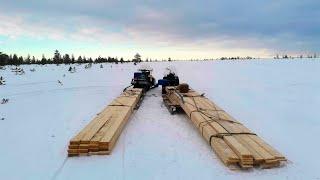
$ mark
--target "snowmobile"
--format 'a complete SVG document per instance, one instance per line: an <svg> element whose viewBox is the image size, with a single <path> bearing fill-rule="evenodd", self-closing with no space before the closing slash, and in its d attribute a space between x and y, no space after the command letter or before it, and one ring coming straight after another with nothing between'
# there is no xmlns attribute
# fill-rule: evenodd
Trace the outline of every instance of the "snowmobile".
<svg viewBox="0 0 320 180"><path fill-rule="evenodd" d="M150 68L140 68L137 73L136 71L134 74L133 80L132 78L131 85L135 88L142 88L145 92L151 89L158 87L158 83L157 85L154 77L153 77L151 73L152 73L152 69Z"/></svg>
<svg viewBox="0 0 320 180"><path fill-rule="evenodd" d="M158 80L158 84L161 85L162 85L162 94L165 94L166 92L165 90L166 86L178 86L179 84L179 78L174 71L175 70L173 70L169 68L167 68L167 71L164 76L163 79Z"/></svg>
<svg viewBox="0 0 320 180"><path fill-rule="evenodd" d="M151 89L158 87L158 84L155 83L156 81L154 77L152 75L152 69L147 67L142 67L144 68L139 68L137 73L136 71L134 74L134 76L131 81L131 85L125 88L124 88L123 92L125 92L128 88L132 87L134 88L138 88L142 89L142 94L135 108L136 109L138 109L139 108L142 101L146 92Z"/></svg>
<svg viewBox="0 0 320 180"><path fill-rule="evenodd" d="M161 85L162 85L162 95L163 101L165 105L168 109L171 114L173 114L181 110L181 109L180 105L176 102L171 102L167 96L167 94L166 90L167 86L178 86L179 84L179 78L176 74L173 69L167 68L167 71L164 76L163 79L158 80L158 84Z"/></svg>

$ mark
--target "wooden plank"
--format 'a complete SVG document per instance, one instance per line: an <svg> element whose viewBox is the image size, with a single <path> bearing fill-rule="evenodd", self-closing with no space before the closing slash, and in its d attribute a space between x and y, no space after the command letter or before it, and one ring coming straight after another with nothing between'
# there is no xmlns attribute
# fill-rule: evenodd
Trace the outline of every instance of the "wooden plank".
<svg viewBox="0 0 320 180"><path fill-rule="evenodd" d="M286 161L286 158L280 153L271 146L264 141L260 138L257 136L250 136L250 138L254 140L256 142L263 148L272 155L276 157L278 160L282 161Z"/></svg>
<svg viewBox="0 0 320 180"><path fill-rule="evenodd" d="M245 140L247 144L259 154L264 160L265 161L275 160L275 156L272 155L263 148L256 143L256 142L252 140L249 136L256 136L254 135L239 135L241 138Z"/></svg>
<svg viewBox="0 0 320 180"><path fill-rule="evenodd" d="M79 150L77 149L68 149L68 153L79 153Z"/></svg>
<svg viewBox="0 0 320 180"><path fill-rule="evenodd" d="M98 116L94 118L91 122L88 122L90 123L83 128L85 129L83 129L74 137L70 140L70 144L80 144L81 139L82 139L89 130L100 120L100 116L102 116L106 113L108 112L108 107L107 107L105 108L104 108L102 112L98 114Z"/></svg>
<svg viewBox="0 0 320 180"><path fill-rule="evenodd" d="M77 153L68 153L68 157L72 157L79 156L79 154Z"/></svg>
<svg viewBox="0 0 320 180"><path fill-rule="evenodd" d="M124 126L127 122L134 108L138 102L140 98L142 93L142 89L128 89L115 99L97 116L81 131L74 137L70 141L68 152L68 156L83 155L91 155L92 153L101 154L110 154L111 151Z"/></svg>
<svg viewBox="0 0 320 180"><path fill-rule="evenodd" d="M122 107L121 110L121 115L119 112L119 116L115 118L114 122L111 126L110 128L102 138L100 142L110 142L113 137L115 134L117 130L121 125L123 122L125 117L129 114L131 114L131 111L129 107Z"/></svg>
<svg viewBox="0 0 320 180"><path fill-rule="evenodd" d="M97 132L102 128L104 124L108 122L112 117L112 114L108 114L110 113L106 114L105 113L102 117L98 117L101 119L93 125L85 134L81 139L80 141L86 143L86 142L90 142L90 141ZM113 107L108 107L109 112L113 110Z"/></svg>
<svg viewBox="0 0 320 180"><path fill-rule="evenodd" d="M219 138L212 138L211 140L211 144L210 144L212 149L216 152L218 156L222 161L225 165L230 166L228 165L239 163L240 161L239 157L234 153L231 148L227 145L223 139Z"/></svg>
<svg viewBox="0 0 320 180"><path fill-rule="evenodd" d="M112 128L114 123L118 120L120 114L123 113L122 109L127 109L131 107L114 106L109 107L113 109L110 113L111 117L112 116L108 122L97 132L91 140L91 143L95 143L93 142L99 143L101 140L105 135L109 130L110 132L110 128Z"/></svg>
<svg viewBox="0 0 320 180"><path fill-rule="evenodd" d="M253 163L256 165L260 164L264 162L264 158L259 152L260 149L258 148L254 142L250 141L251 140L247 138L247 135L234 135L234 136L243 146L249 150L253 157L254 161ZM238 124L228 122L224 121L220 122L223 124L224 124L225 128L227 128L229 132L238 133L251 133L249 132L245 132L238 128ZM260 152L263 153L265 152ZM269 158L268 156L267 158Z"/></svg>
<svg viewBox="0 0 320 180"><path fill-rule="evenodd" d="M125 126L126 125L128 120L131 115L132 112L128 112L130 113L127 113L125 117L124 116L123 121L120 125L115 134L112 138L110 143L109 144L109 151L112 151L113 147L115 146L116 142Z"/></svg>
<svg viewBox="0 0 320 180"><path fill-rule="evenodd" d="M262 156L258 153L254 147L250 146L250 145L245 137L246 136L240 135L235 135L234 137L246 148L247 148L250 153L252 154L253 158L253 164L256 165L257 165L263 162L264 160Z"/></svg>
<svg viewBox="0 0 320 180"><path fill-rule="evenodd" d="M223 163L228 166L228 165L235 164L239 162L239 158L238 157L224 141L223 139L219 138L211 137L217 134L217 132L208 124L204 126L203 125L203 129L202 134L205 139L216 153Z"/></svg>
<svg viewBox="0 0 320 180"><path fill-rule="evenodd" d="M70 149L78 149L79 147L79 145L72 145L72 144L67 147Z"/></svg>
<svg viewBox="0 0 320 180"><path fill-rule="evenodd" d="M253 163L261 165L265 168L269 168L278 166L281 159L284 160L286 159L278 152L255 135L252 132L233 117L222 109L216 104L205 97L201 96L195 91L191 90L187 93L180 93L175 91L175 87L166 87L167 97L170 101L177 101L181 107L197 128L207 142L211 140L209 143L220 158L226 165L231 162L238 162L242 168L249 168L253 166ZM228 155L223 154L226 149L230 152ZM233 161L230 154L234 153Z"/></svg>
<svg viewBox="0 0 320 180"><path fill-rule="evenodd" d="M240 143L232 136L224 136L223 138L225 141L234 152L238 155L241 160L245 158L252 159L252 154Z"/></svg>

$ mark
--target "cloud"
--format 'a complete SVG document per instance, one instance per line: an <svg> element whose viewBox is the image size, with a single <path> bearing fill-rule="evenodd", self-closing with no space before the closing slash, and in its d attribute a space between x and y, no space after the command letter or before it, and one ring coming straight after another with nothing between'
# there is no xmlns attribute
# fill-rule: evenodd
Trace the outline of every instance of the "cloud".
<svg viewBox="0 0 320 180"><path fill-rule="evenodd" d="M12 39L14 39L21 36L27 36L38 39L43 38L57 39L61 39L63 38L65 34L63 30L61 29L50 27L43 23L35 23L26 21L23 17L18 15L12 16L8 16L1 14L0 15L0 34L4 36L6 36Z"/></svg>
<svg viewBox="0 0 320 180"><path fill-rule="evenodd" d="M245 0L231 0L223 1L215 0L197 1L193 0L183 1L171 1L167 0L143 1L88 0L50 1L35 0L25 1L12 0L4 3L0 8L0 34L13 38L21 36L29 36L35 38L45 38L59 40L67 40L77 42L89 42L107 46L111 43L135 48L164 49L172 51L186 52L188 51L201 53L209 56L213 52L221 52L215 54L241 54L248 53L268 55L284 51L288 52L319 51L320 39L320 18L320 13L318 9L320 2L315 0L300 1L296 0L263 0L259 1Z"/></svg>

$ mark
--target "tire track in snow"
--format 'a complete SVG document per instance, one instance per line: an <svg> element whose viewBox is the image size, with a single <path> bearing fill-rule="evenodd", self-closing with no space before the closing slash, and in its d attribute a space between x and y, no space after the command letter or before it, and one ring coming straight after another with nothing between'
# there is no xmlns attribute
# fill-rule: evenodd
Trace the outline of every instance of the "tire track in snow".
<svg viewBox="0 0 320 180"><path fill-rule="evenodd" d="M58 81L43 81L41 82L32 82L28 83L14 84L7 84L8 87L17 86L22 86L33 85L42 84L51 83L55 83Z"/></svg>
<svg viewBox="0 0 320 180"><path fill-rule="evenodd" d="M123 173L122 171L123 175L123 180L127 179L125 177L125 151L126 145L125 147L126 143L126 131L124 131L124 141L122 151L122 167Z"/></svg>
<svg viewBox="0 0 320 180"><path fill-rule="evenodd" d="M73 91L89 89L109 87L110 86L82 86L78 87L72 87L68 88L56 89L43 90L31 91L18 93L8 94L3 96L8 96L10 97L15 96L26 95L30 94L28 95L38 95L44 93L50 92L65 91Z"/></svg>
<svg viewBox="0 0 320 180"><path fill-rule="evenodd" d="M51 179L49 180L55 180L61 172L65 165L68 159L68 158L67 156L59 167L54 173Z"/></svg>

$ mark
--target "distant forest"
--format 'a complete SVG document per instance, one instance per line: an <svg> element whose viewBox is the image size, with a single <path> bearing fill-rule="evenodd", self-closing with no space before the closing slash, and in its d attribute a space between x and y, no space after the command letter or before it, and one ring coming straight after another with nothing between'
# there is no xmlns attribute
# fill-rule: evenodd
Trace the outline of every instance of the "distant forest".
<svg viewBox="0 0 320 180"><path fill-rule="evenodd" d="M125 62L123 58L117 59L119 58L110 57L104 58L99 56L98 58L94 59L90 58L92 57L87 58L84 56L80 56L76 58L72 55L70 56L69 54L61 55L59 51L57 50L56 50L52 58L47 58L43 55L41 59L36 59L33 55L32 58L29 54L26 58L24 58L15 54L11 55L8 55L4 53L0 52L0 66L11 65L33 64L64 64L85 63L115 63L136 62L141 62L141 57L139 54L135 54L134 59L126 61Z"/></svg>
<svg viewBox="0 0 320 180"><path fill-rule="evenodd" d="M110 57L104 58L106 57L100 57L93 59L91 57L87 58L84 56L80 56L76 58L72 55L67 54L61 55L59 51L55 50L52 58L47 58L43 55L41 59L38 59L33 56L28 55L28 56L24 58L15 54L11 55L8 55L4 53L0 52L0 66L11 65L17 65L15 66L26 64L43 64L41 65L48 64L72 64L79 63L77 64L86 63L121 63L132 62L137 63L142 62L141 55L137 53L132 60L126 60L126 62L123 58L117 59L119 58ZM242 57L236 56L238 57L223 57L216 59L203 59L203 61L218 60L244 60L261 59L259 58L255 58L248 56ZM301 55L295 57L287 55L277 55L272 59L284 59L307 58L318 58L316 53L313 55L309 55L305 56ZM159 61L157 60L152 60L147 58L145 62ZM169 58L165 60L159 60L162 61L176 61ZM198 59L189 59L192 61L201 61Z"/></svg>

